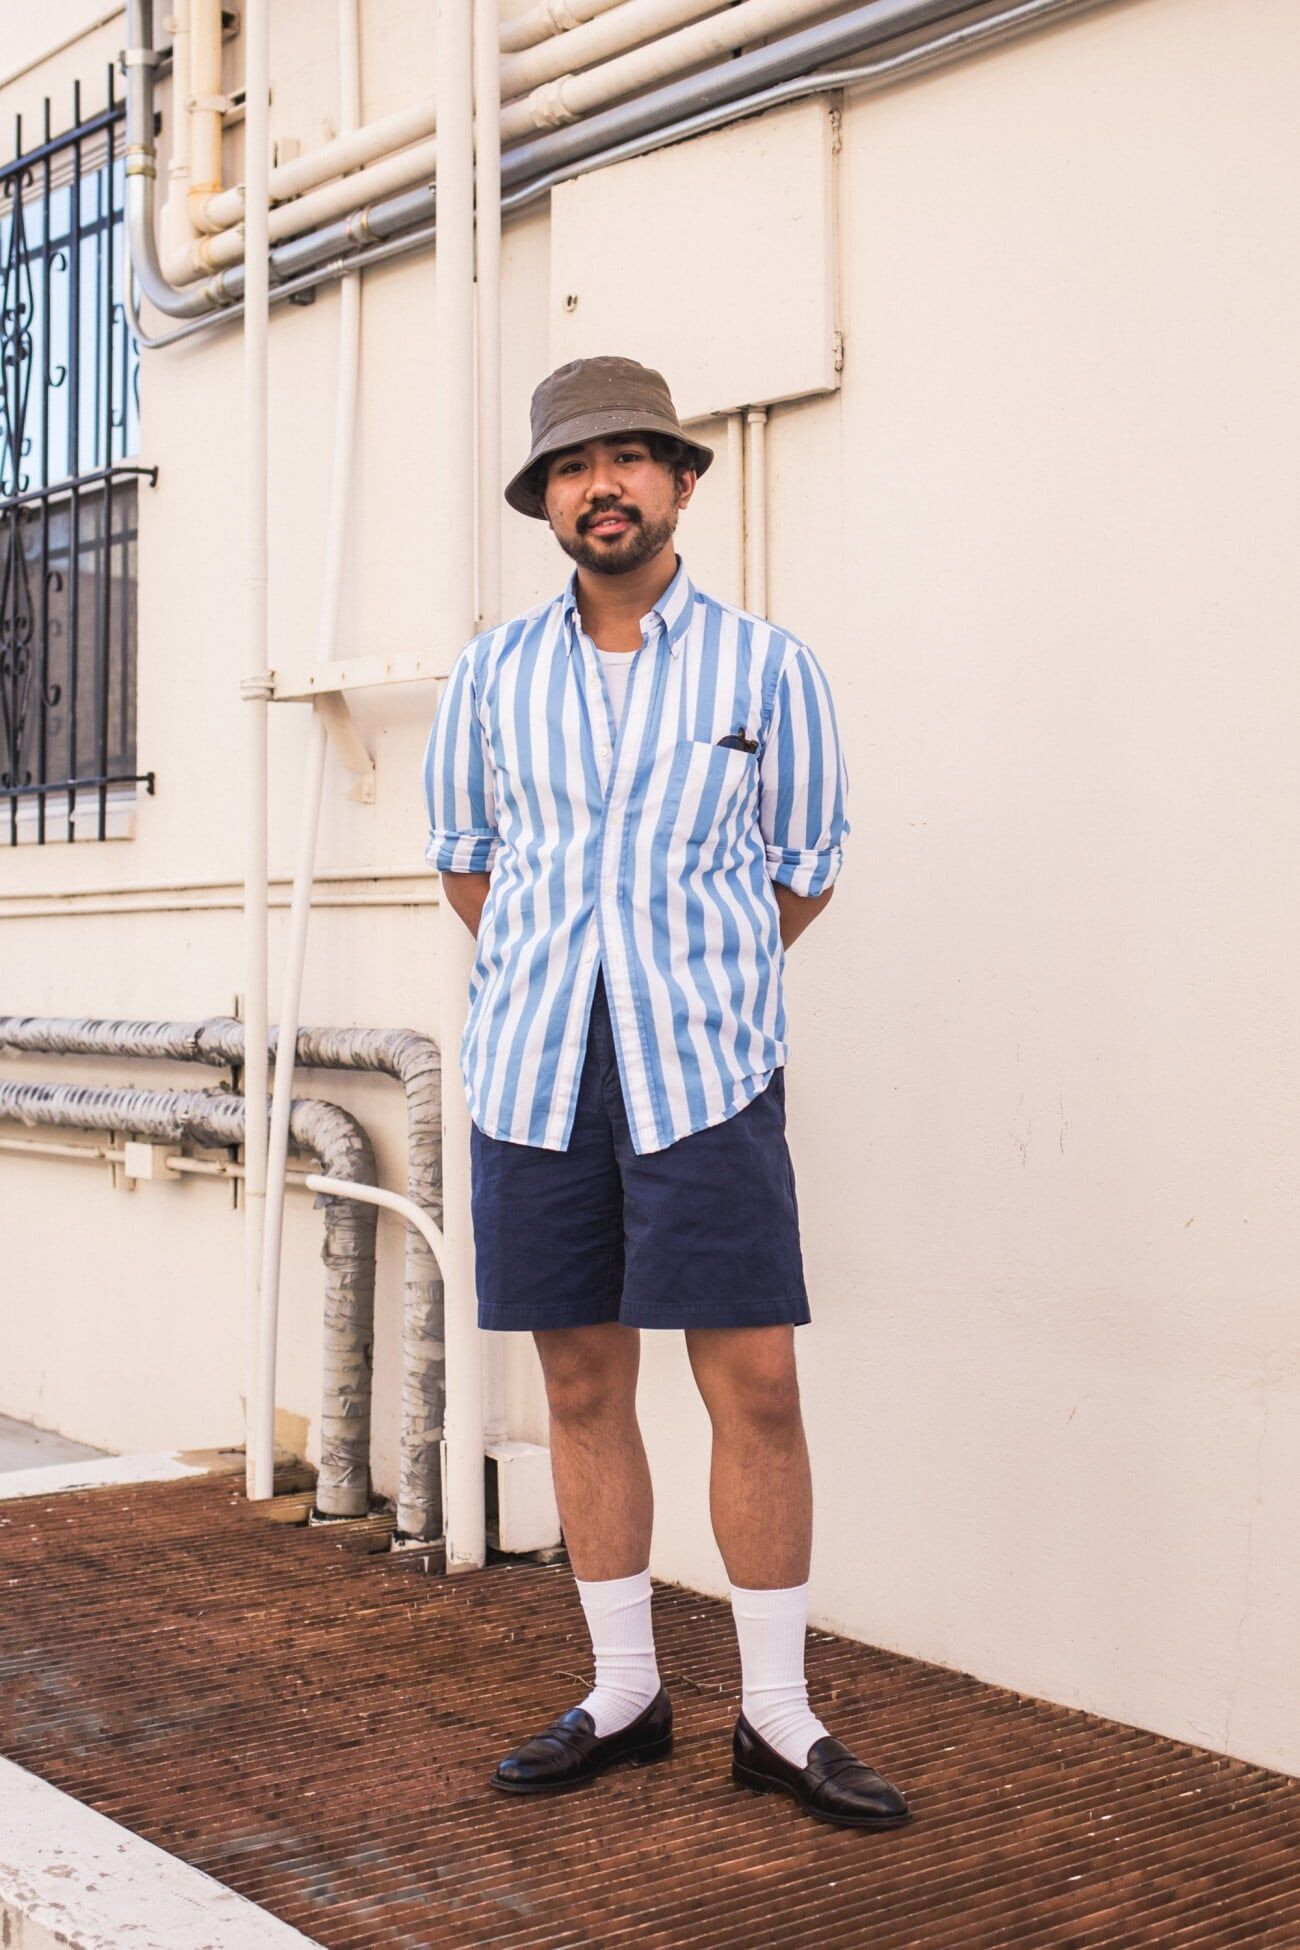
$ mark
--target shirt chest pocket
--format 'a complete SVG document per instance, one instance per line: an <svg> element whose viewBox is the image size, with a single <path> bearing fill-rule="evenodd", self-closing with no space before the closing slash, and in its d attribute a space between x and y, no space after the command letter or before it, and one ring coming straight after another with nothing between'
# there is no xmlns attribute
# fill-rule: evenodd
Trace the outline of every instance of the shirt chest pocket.
<svg viewBox="0 0 1300 1950"><path fill-rule="evenodd" d="M660 822L676 839L704 844L732 828L743 829L753 818L757 799L758 777L758 754L705 742L689 741L678 744L671 753Z"/></svg>

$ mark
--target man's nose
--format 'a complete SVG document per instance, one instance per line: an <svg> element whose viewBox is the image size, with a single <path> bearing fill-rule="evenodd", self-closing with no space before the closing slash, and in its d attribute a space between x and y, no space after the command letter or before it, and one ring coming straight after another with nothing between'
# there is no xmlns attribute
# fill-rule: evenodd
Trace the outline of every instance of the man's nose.
<svg viewBox="0 0 1300 1950"><path fill-rule="evenodd" d="M587 500L592 501L607 499L611 497L617 498L620 492L620 487L611 461L603 457L593 462L587 489Z"/></svg>

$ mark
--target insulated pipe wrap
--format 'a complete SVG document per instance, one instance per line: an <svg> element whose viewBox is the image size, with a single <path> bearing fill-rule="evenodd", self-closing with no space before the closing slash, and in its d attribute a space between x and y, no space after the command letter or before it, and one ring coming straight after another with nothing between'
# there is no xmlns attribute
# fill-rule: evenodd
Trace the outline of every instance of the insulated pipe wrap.
<svg viewBox="0 0 1300 1950"><path fill-rule="evenodd" d="M324 1515L365 1515L368 1508L376 1217L374 1207L334 1196L319 1197L326 1223L322 1255L326 1270L324 1360L326 1381L316 1504ZM0 1116L25 1124L104 1131L174 1143L241 1144L245 1133L244 1099L223 1091L159 1092L41 1083L0 1082ZM374 1150L363 1128L341 1108L315 1100L294 1100L289 1124L295 1141L317 1158L325 1175L360 1184L374 1184Z"/></svg>
<svg viewBox="0 0 1300 1950"><path fill-rule="evenodd" d="M443 1283L435 1258L419 1230L405 1227L401 1435L396 1527L399 1535L431 1539L442 1534L440 1451L444 1428L446 1392ZM408 1029L304 1027L297 1037L297 1060L300 1066L377 1072L401 1082L407 1099L407 1196L441 1225L443 1209L441 1151L441 1057L433 1041ZM200 1062L221 1067L243 1064L244 1024L229 1016L197 1021L113 1020L0 1016L0 1050ZM328 1384L321 1433L335 1415ZM268 1039L273 1056L277 1039L273 1028ZM327 1479L324 1455L320 1479Z"/></svg>

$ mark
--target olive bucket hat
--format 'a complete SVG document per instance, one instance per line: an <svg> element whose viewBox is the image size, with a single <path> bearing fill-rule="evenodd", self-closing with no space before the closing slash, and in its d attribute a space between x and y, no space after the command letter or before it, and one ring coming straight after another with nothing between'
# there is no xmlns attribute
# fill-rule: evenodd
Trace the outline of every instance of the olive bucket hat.
<svg viewBox="0 0 1300 1950"><path fill-rule="evenodd" d="M504 490L507 503L521 514L545 520L544 510L529 482L530 471L540 459L569 447L616 433L657 432L681 440L690 451L691 463L698 475L706 471L713 458L713 450L689 437L681 426L666 382L660 373L626 357L598 356L566 363L543 380L533 393L531 405L531 452Z"/></svg>

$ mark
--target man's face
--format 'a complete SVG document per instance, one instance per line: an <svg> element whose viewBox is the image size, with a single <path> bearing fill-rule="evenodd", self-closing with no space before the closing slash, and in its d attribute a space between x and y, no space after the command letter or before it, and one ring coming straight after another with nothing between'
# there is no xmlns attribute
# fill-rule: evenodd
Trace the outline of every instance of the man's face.
<svg viewBox="0 0 1300 1950"><path fill-rule="evenodd" d="M671 466L654 458L645 436L634 434L596 439L551 456L542 494L547 519L562 549L583 568L599 574L620 575L635 570L658 554L674 533L680 511L689 501L696 479L693 469L676 474Z"/></svg>

